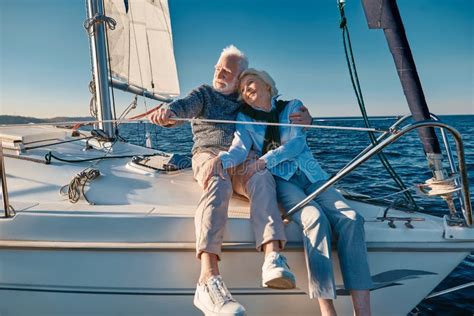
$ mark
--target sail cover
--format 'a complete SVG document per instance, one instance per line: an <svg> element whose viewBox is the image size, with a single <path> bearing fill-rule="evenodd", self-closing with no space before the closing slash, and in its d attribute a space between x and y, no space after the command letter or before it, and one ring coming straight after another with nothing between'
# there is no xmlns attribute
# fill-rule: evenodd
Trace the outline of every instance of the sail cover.
<svg viewBox="0 0 474 316"><path fill-rule="evenodd" d="M173 47L169 8L167 0L105 0L105 15L116 20L117 24L114 30L108 30L108 46L112 76L131 85L141 88L149 92L167 97L174 97L179 95L179 85Z"/></svg>

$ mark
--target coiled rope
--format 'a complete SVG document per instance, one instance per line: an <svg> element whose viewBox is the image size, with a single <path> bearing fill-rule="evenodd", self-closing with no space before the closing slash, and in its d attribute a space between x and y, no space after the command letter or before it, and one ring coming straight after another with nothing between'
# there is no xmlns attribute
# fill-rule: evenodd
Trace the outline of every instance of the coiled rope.
<svg viewBox="0 0 474 316"><path fill-rule="evenodd" d="M84 189L87 183L95 179L100 176L100 171L97 169L86 169L75 176L68 185L63 186L60 190L61 195L67 195L71 203L77 203L82 195L89 204L93 204L87 198L85 194ZM67 192L66 190L67 187Z"/></svg>
<svg viewBox="0 0 474 316"><path fill-rule="evenodd" d="M116 26L117 22L112 18L105 15L102 15L97 13L91 18L89 18L84 21L84 27L89 34L92 34L93 30L92 31L93 27L96 23L105 23L105 24L109 29L114 30Z"/></svg>

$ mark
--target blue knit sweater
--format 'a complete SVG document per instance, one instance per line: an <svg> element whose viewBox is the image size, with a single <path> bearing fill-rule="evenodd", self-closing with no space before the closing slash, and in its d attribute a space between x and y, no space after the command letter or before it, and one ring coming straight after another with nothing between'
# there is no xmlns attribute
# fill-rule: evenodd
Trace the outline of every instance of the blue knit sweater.
<svg viewBox="0 0 474 316"><path fill-rule="evenodd" d="M175 113L177 117L184 118L196 118L226 120L235 120L241 103L237 102L237 94L225 95L218 92L209 85L202 85L191 92L184 98L174 101L168 105L168 108ZM192 151L194 153L199 150L211 149L226 150L231 146L235 129L235 124L197 122L191 123L194 143Z"/></svg>

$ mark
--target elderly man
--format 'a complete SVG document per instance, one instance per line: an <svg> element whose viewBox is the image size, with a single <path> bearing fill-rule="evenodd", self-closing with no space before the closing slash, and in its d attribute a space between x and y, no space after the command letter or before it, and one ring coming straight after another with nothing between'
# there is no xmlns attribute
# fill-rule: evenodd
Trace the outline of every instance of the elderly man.
<svg viewBox="0 0 474 316"><path fill-rule="evenodd" d="M200 121L192 123L193 138L194 140L192 165L195 178L204 191L195 214L196 244L197 258L201 260L201 271L193 303L207 315L245 315L245 308L234 300L225 285L219 273L218 264L221 254L221 248L228 210L229 201L233 192L246 196L250 201L251 218L258 250L263 250L266 256L262 268L262 283L263 287L282 288L295 288L295 276L290 272L285 258L279 253L286 241L284 230L277 205L274 179L268 171L258 173L252 169L254 156L250 155L245 163L233 170L223 173L214 163L220 151L228 149L232 142L235 124L214 124ZM248 61L244 54L232 45L223 50L215 67L213 86L203 85L192 91L187 97L170 103L167 108L156 111L150 118L150 122L168 127L176 125L172 117L229 120L235 120L240 107L237 90L239 76L248 66ZM306 108L302 106L301 111L292 117L292 123L310 124L312 120Z"/></svg>

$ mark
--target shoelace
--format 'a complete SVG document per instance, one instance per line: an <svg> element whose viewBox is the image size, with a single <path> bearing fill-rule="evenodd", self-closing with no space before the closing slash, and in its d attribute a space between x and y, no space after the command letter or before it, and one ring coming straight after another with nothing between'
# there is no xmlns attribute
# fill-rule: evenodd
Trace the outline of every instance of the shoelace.
<svg viewBox="0 0 474 316"><path fill-rule="evenodd" d="M220 278L216 278L207 284L207 286L210 296L214 303L218 302L221 306L228 302L233 300L232 296L223 282Z"/></svg>
<svg viewBox="0 0 474 316"><path fill-rule="evenodd" d="M287 262L286 257L283 256L279 254L273 258L272 263L276 265L277 266L285 266L289 268L290 268Z"/></svg>

